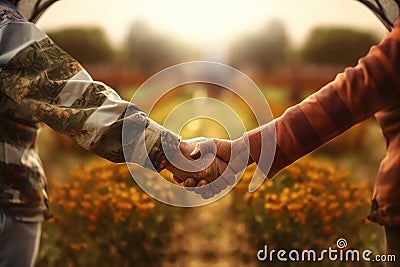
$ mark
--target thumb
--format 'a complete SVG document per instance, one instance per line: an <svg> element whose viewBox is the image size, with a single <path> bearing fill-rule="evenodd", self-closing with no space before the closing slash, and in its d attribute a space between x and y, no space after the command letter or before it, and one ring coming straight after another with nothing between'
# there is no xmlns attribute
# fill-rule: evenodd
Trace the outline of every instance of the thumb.
<svg viewBox="0 0 400 267"><path fill-rule="evenodd" d="M192 159L196 159L200 158L201 154L200 148L199 148L198 144L196 144L194 149L193 150L190 154L190 156Z"/></svg>
<svg viewBox="0 0 400 267"><path fill-rule="evenodd" d="M196 144L194 149L193 150L190 154L190 157L194 159L199 159L202 154L212 153L215 154L216 150L216 146L213 140L211 139L203 141L202 141Z"/></svg>

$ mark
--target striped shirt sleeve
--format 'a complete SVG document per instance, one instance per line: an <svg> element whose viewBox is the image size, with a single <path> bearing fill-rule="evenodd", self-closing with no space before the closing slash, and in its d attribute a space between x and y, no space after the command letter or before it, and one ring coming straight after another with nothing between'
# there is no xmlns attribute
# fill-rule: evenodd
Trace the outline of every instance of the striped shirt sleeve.
<svg viewBox="0 0 400 267"><path fill-rule="evenodd" d="M87 71L75 60L56 45L32 23L24 22L11 22L0 27L0 91L27 109L37 118L59 132L67 135L76 140L82 147L114 162L133 162L145 167L159 171L166 166L167 162L164 150L177 150L180 137L167 130L151 120L133 104L121 99L115 91L101 82L93 81ZM128 127L129 133L127 139L122 137L122 127ZM161 139L169 142L163 142L164 149L161 145Z"/></svg>
<svg viewBox="0 0 400 267"><path fill-rule="evenodd" d="M368 54L358 62L357 66L347 69L336 77L334 81L330 83L297 105L290 108L281 116L269 124L249 133L250 147L252 157L257 163L260 159L261 135L273 126L276 130L276 152L268 177L272 177L283 168L316 149L342 133L354 125L372 116L380 110L392 107L399 103L400 95L400 23L397 23L392 32L386 36L380 44L372 48Z"/></svg>

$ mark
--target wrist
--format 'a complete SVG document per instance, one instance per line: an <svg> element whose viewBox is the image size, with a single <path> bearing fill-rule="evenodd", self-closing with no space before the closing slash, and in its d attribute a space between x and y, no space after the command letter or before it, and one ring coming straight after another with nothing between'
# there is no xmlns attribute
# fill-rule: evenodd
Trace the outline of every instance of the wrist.
<svg viewBox="0 0 400 267"><path fill-rule="evenodd" d="M251 165L252 163L256 162L252 154L252 148L249 135L248 132L245 132L242 137L239 138L233 141L235 143L240 143L240 147L241 146L244 148L242 149L246 149L246 153L248 157L247 166Z"/></svg>
<svg viewBox="0 0 400 267"><path fill-rule="evenodd" d="M175 147L173 150L169 150L168 155L168 157L165 156L165 169L169 170L171 172L175 170L175 167L171 162L176 156L178 153L182 153L187 148L187 144L185 141L179 140L179 143Z"/></svg>
<svg viewBox="0 0 400 267"><path fill-rule="evenodd" d="M171 165L169 159L173 158L175 154L179 151L181 143L181 137L178 135L164 128L163 128L160 133L156 141L153 146L148 153L149 162L156 171L159 172L165 169L168 169Z"/></svg>
<svg viewBox="0 0 400 267"><path fill-rule="evenodd" d="M250 155L249 163L257 163L258 167L266 176L270 176L270 171L271 165L275 157L276 141L275 125L274 121L269 123L255 129L245 133L244 135L247 139L247 143L249 147Z"/></svg>

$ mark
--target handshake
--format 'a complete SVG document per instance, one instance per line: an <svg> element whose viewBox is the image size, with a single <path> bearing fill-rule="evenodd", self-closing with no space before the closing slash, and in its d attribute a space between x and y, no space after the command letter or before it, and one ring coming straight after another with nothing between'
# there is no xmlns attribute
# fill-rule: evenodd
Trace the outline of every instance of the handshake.
<svg viewBox="0 0 400 267"><path fill-rule="evenodd" d="M241 173L247 166L254 162L249 152L248 140L245 136L235 140L197 138L188 140L181 140L179 144L179 151L175 151L172 155L168 157L166 168L172 173L175 181L184 186L187 190L192 190L196 193L201 195L205 199L210 198L219 193L226 188L235 184L237 174Z"/></svg>

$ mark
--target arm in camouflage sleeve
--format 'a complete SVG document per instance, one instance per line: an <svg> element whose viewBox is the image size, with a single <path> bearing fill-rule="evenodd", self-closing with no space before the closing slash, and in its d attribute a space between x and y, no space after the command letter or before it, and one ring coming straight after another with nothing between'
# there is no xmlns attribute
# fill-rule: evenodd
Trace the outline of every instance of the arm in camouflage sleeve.
<svg viewBox="0 0 400 267"><path fill-rule="evenodd" d="M32 114L55 130L71 137L82 147L114 162L125 162L122 144L122 126L126 110L129 108L129 116L125 119L129 121L130 125L137 125L137 130L132 132L132 142L140 140L144 145L129 144L132 149L132 161L150 169L154 166L158 172L167 166L167 161L161 145L161 137L166 138L170 142L162 142L170 146L164 149L177 150L181 138L151 120L134 105L121 99L116 92L101 82L95 82L79 63L57 46L33 24L22 21L10 23L0 26L0 91L32 112ZM142 151L145 145L146 151Z"/></svg>

